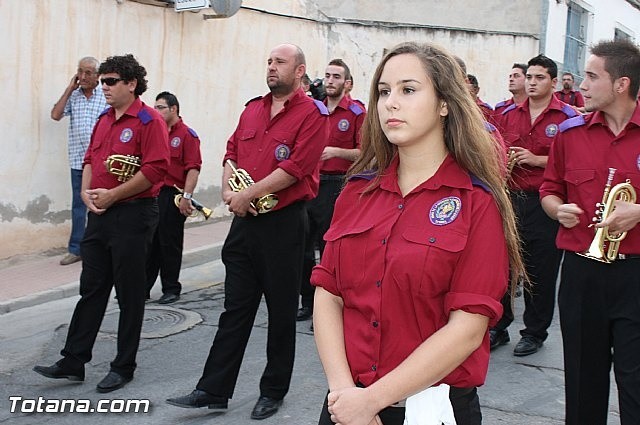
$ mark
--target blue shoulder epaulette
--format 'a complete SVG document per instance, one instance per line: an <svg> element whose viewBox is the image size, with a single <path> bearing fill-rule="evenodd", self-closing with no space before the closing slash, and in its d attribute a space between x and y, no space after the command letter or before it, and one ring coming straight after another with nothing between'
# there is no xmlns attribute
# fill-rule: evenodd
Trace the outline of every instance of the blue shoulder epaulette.
<svg viewBox="0 0 640 425"><path fill-rule="evenodd" d="M507 101L500 101L502 102L497 103L494 108L494 110L497 109L506 105Z"/></svg>
<svg viewBox="0 0 640 425"><path fill-rule="evenodd" d="M99 117L105 115L109 110L110 108L111 110L111 106L107 106L99 115Z"/></svg>
<svg viewBox="0 0 640 425"><path fill-rule="evenodd" d="M578 113L570 106L565 104L562 108L562 112L563 112L570 118L572 118L578 115Z"/></svg>
<svg viewBox="0 0 640 425"><path fill-rule="evenodd" d="M494 132L498 129L495 126L490 123L486 121L484 121L484 125L486 130L490 132Z"/></svg>
<svg viewBox="0 0 640 425"><path fill-rule="evenodd" d="M349 177L349 181L357 179L372 180L376 175L378 170L372 169L371 170L367 170L362 172L363 173L356 174Z"/></svg>
<svg viewBox="0 0 640 425"><path fill-rule="evenodd" d="M483 102L482 105L491 110L495 109L489 104L485 102Z"/></svg>
<svg viewBox="0 0 640 425"><path fill-rule="evenodd" d="M313 101L318 109L322 115L329 115L329 112L325 104L322 102L318 100L314 99Z"/></svg>
<svg viewBox="0 0 640 425"><path fill-rule="evenodd" d="M198 138L198 136L196 132L192 128L188 128L188 132L195 138Z"/></svg>
<svg viewBox="0 0 640 425"><path fill-rule="evenodd" d="M250 103L259 99L262 99L263 96L257 96L249 100L245 103L245 107Z"/></svg>
<svg viewBox="0 0 640 425"><path fill-rule="evenodd" d="M472 185L481 187L482 188L487 192L491 193L491 191L489 187L485 182L479 179L479 178L472 174L470 174L471 180Z"/></svg>
<svg viewBox="0 0 640 425"><path fill-rule="evenodd" d="M501 114L503 115L510 111L515 109L518 106L515 104L516 103L512 104L503 111L502 112Z"/></svg>
<svg viewBox="0 0 640 425"><path fill-rule="evenodd" d="M570 118L562 122L559 126L560 133L561 132L563 132L571 128L581 126L585 124L586 122L583 115L579 115L572 118Z"/></svg>
<svg viewBox="0 0 640 425"><path fill-rule="evenodd" d="M145 109L142 109L137 115L141 122L145 125L152 121L153 120L153 116Z"/></svg>
<svg viewBox="0 0 640 425"><path fill-rule="evenodd" d="M358 116L364 113L364 111L361 106L356 103L355 104L355 100L353 104L352 102L349 107L349 110L355 114L357 116Z"/></svg>

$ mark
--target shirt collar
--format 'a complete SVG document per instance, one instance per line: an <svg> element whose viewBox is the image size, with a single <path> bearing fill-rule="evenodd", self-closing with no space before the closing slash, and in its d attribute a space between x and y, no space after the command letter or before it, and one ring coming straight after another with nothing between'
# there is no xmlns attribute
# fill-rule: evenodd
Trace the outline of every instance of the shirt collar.
<svg viewBox="0 0 640 425"><path fill-rule="evenodd" d="M599 124L608 128L609 127L606 121L604 113L599 110L587 115L586 119L588 127L590 127L595 124ZM630 124L634 124L636 127L640 127L640 108L638 102L636 102L636 107L627 126L627 128Z"/></svg>
<svg viewBox="0 0 640 425"><path fill-rule="evenodd" d="M432 177L415 188L412 192L426 190L436 190L443 186L461 189L472 189L472 184L470 175L460 167L451 154L449 152L436 172ZM400 193L397 181L397 170L399 163L399 158L397 153L390 164L380 177L379 187L384 190L391 192Z"/></svg>

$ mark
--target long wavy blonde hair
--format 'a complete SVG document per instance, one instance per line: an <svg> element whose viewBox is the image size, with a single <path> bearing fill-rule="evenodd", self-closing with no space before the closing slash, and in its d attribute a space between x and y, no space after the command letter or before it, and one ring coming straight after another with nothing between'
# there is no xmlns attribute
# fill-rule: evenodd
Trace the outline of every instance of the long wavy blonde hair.
<svg viewBox="0 0 640 425"><path fill-rule="evenodd" d="M503 155L502 149L487 130L482 113L471 97L465 82L463 71L452 56L444 50L433 45L408 42L396 46L385 55L374 74L371 85L367 118L362 128L361 154L348 171L348 176L372 170L376 173L368 190L372 190L397 153L397 147L388 140L382 129L377 108L379 99L378 84L384 68L390 58L404 54L414 55L421 61L428 79L430 80L439 99L447 104L448 115L443 118L444 134L444 142L447 149L461 167L482 181L491 191L502 217L503 228L508 250L511 272L511 291L515 291L516 281L526 275L516 223L516 219L509 196L505 190Z"/></svg>

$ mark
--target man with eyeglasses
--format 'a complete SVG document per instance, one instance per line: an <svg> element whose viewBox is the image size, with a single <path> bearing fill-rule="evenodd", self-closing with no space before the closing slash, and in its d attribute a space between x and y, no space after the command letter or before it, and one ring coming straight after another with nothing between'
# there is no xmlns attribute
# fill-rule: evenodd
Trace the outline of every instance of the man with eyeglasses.
<svg viewBox="0 0 640 425"><path fill-rule="evenodd" d="M112 288L115 284L120 311L118 333L117 354L110 366L110 371L97 386L97 392L106 393L119 389L133 378L143 318L146 292L146 258L158 220L157 195L168 165L169 155L168 137L166 124L158 112L143 103L138 97L147 89L146 71L132 55L110 57L98 67L106 102L111 106L101 114L96 124L84 161L81 196L89 211L87 227L81 245L83 265L80 281L80 299L76 305L69 327L65 346L61 353L63 358L51 366L35 366L34 371L48 378L83 381L85 374L84 365L91 360L93 346L103 318ZM112 174L105 164L111 155L133 156L139 158L139 170L128 179Z"/></svg>
<svg viewBox="0 0 640 425"><path fill-rule="evenodd" d="M71 234L68 243L67 253L60 261L60 265L68 265L81 260L80 249L80 244L85 230L87 210L80 196L80 191L82 180L82 164L90 139L92 131L100 113L106 108L107 104L101 87L98 83L98 69L99 61L93 57L84 57L79 61L77 71L74 75L58 101L54 105L51 111L51 118L56 121L60 121L64 116L69 116L68 145L68 155L71 172L72 200Z"/></svg>
<svg viewBox="0 0 640 425"><path fill-rule="evenodd" d="M159 272L163 294L158 301L159 304L169 304L179 300L182 287L179 279L182 257L185 221L194 209L191 203L191 198L196 186L202 162L200 148L200 141L195 131L184 123L180 115L180 107L177 97L173 94L165 91L157 95L154 107L164 119L169 130L170 163L158 197L160 220L153 239L152 248L147 260L147 294L151 291ZM178 208L176 207L174 199L182 190L182 197Z"/></svg>

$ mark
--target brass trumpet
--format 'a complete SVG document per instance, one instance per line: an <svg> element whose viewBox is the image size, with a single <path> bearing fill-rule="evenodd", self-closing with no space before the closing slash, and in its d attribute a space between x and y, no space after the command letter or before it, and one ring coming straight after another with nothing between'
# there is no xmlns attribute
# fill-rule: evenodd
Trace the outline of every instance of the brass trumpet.
<svg viewBox="0 0 640 425"><path fill-rule="evenodd" d="M211 209L204 206L193 198L190 201L194 209L190 216L195 218L199 213L202 214L205 220L208 220L211 215L213 211ZM174 203L177 208L179 208L181 200L183 196L184 191L180 188L174 185L174 187L181 193L174 195Z"/></svg>
<svg viewBox="0 0 640 425"><path fill-rule="evenodd" d="M229 185L234 192L238 192L247 188L255 183L247 171L241 168L236 168L230 160L225 161L231 168L233 172L228 181ZM250 204L259 214L266 213L272 210L278 202L278 197L274 194L268 194L253 200Z"/></svg>
<svg viewBox="0 0 640 425"><path fill-rule="evenodd" d="M511 174L511 173L517 162L516 159L516 152L515 150L510 148L508 152L506 171L507 179Z"/></svg>
<svg viewBox="0 0 640 425"><path fill-rule="evenodd" d="M108 172L118 177L118 181L125 182L129 180L138 171L141 165L139 156L125 155L114 154L109 156L106 160L106 165Z"/></svg>
<svg viewBox="0 0 640 425"><path fill-rule="evenodd" d="M624 182L611 187L616 168L609 168L609 173L605 187L602 201L596 204L596 211L592 221L596 223L604 221L615 210L614 201L619 200L625 202L636 203L637 196L635 190L628 179ZM606 227L598 228L591 244L587 251L577 254L587 258L606 263L610 263L617 260L620 242L626 237L627 231L614 235L609 234L608 226Z"/></svg>

